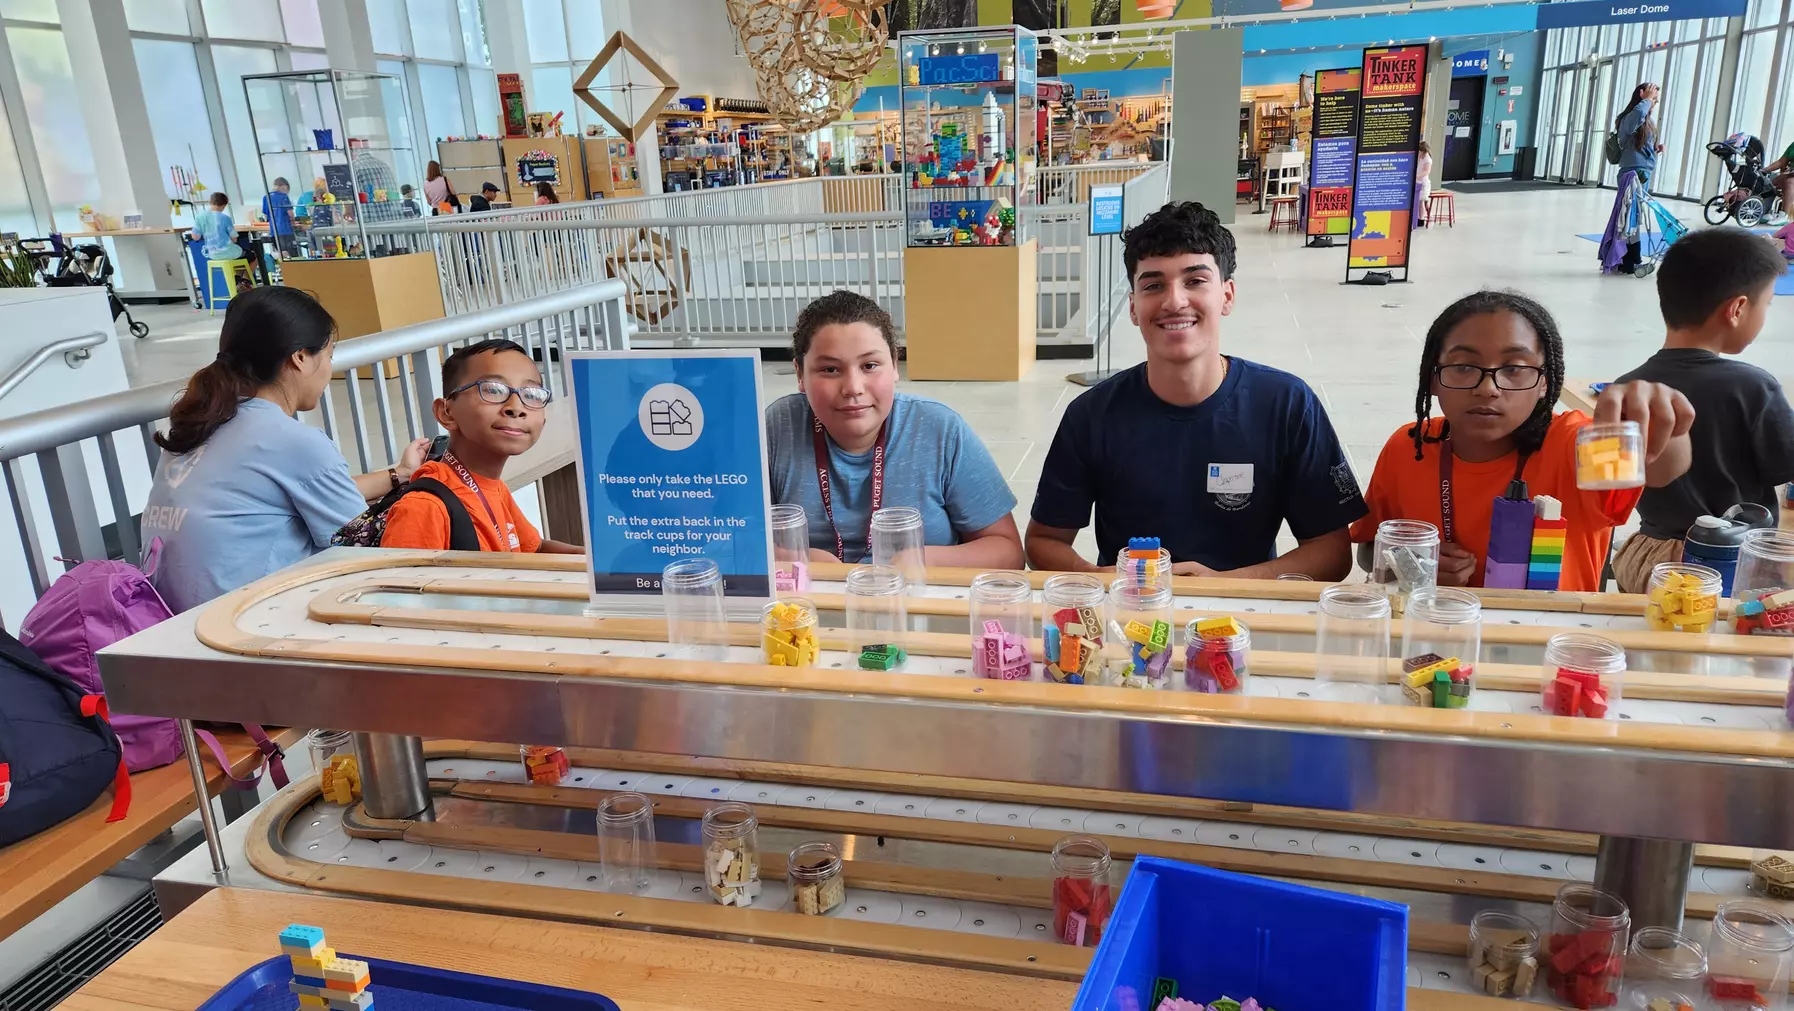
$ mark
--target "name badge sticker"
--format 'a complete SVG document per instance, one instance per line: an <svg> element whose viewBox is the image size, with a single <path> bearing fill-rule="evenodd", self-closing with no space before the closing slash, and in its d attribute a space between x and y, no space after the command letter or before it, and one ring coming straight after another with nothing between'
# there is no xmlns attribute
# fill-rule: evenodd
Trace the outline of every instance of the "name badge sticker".
<svg viewBox="0 0 1794 1011"><path fill-rule="evenodd" d="M1212 494L1250 494L1253 489L1253 464L1223 464L1211 463L1208 468L1206 490Z"/></svg>

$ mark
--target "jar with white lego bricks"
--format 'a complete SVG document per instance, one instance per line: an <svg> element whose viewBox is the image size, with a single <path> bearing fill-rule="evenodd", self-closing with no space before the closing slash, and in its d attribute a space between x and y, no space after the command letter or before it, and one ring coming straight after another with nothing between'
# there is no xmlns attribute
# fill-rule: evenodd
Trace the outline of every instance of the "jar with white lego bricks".
<svg viewBox="0 0 1794 1011"><path fill-rule="evenodd" d="M1161 688L1167 686L1172 672L1171 655L1174 643L1172 594L1168 585L1136 576L1116 578L1110 588L1101 650L1105 685L1134 688Z"/></svg>
<svg viewBox="0 0 1794 1011"><path fill-rule="evenodd" d="M641 793L626 792L609 795L598 805L597 824L602 880L606 892L634 895L645 890L651 885L651 875L658 868L652 802Z"/></svg>
<svg viewBox="0 0 1794 1011"><path fill-rule="evenodd" d="M1711 1006L1704 994L1708 969L1707 957L1699 944L1679 931L1660 926L1638 928L1631 940L1625 966L1624 983L1619 1005L1620 1011L1692 1011L1697 1008L1707 1011Z"/></svg>
<svg viewBox="0 0 1794 1011"><path fill-rule="evenodd" d="M906 581L897 569L884 565L862 564L850 569L846 581L845 603L848 645L861 669L887 671L900 669L907 660L908 622L905 597Z"/></svg>
<svg viewBox="0 0 1794 1011"><path fill-rule="evenodd" d="M1374 704L1389 701L1388 667L1391 603L1380 587L1370 584L1335 584L1324 587L1319 598L1316 627L1314 698L1329 701Z"/></svg>
<svg viewBox="0 0 1794 1011"><path fill-rule="evenodd" d="M789 853L787 863L787 879L794 911L804 915L826 915L841 905L846 894L842 860L834 845L826 842L807 842L799 845Z"/></svg>
<svg viewBox="0 0 1794 1011"><path fill-rule="evenodd" d="M1088 573L1060 573L1048 578L1043 587L1041 617L1045 674L1050 681L1071 684L1099 683L1100 679L1101 652L1104 640L1103 617L1107 593L1099 577Z"/></svg>
<svg viewBox="0 0 1794 1011"><path fill-rule="evenodd" d="M527 782L537 785L554 786L560 785L570 773L570 761L563 747L550 745L522 745L518 747Z"/></svg>
<svg viewBox="0 0 1794 1011"><path fill-rule="evenodd" d="M1641 427L1633 420L1605 423L1591 423L1578 430L1576 442L1577 486L1579 490L1614 490L1641 487L1645 484L1644 436Z"/></svg>
<svg viewBox="0 0 1794 1011"><path fill-rule="evenodd" d="M1383 521L1378 526L1373 547L1371 582L1383 588L1395 613L1402 613L1407 599L1413 593L1436 586L1440 554L1440 531L1432 524L1415 520L1393 519Z"/></svg>
<svg viewBox="0 0 1794 1011"><path fill-rule="evenodd" d="M1782 1011L1787 1007L1790 971L1794 966L1794 925L1769 903L1753 899L1735 899L1720 904L1713 918L1706 951L1708 964L1706 994L1713 1011Z"/></svg>
<svg viewBox="0 0 1794 1011"><path fill-rule="evenodd" d="M889 566L901 571L909 593L918 593L927 586L923 519L919 508L905 506L887 506L874 512L870 520L871 562L876 565Z"/></svg>
<svg viewBox="0 0 1794 1011"><path fill-rule="evenodd" d="M1548 715L1617 720L1616 707L1621 698L1626 667L1626 656L1623 647L1608 639L1588 633L1560 633L1547 640L1541 672L1542 711Z"/></svg>
<svg viewBox="0 0 1794 1011"><path fill-rule="evenodd" d="M1249 676L1250 628L1235 616L1197 616L1185 626L1184 681L1188 690L1210 694L1244 694Z"/></svg>
<svg viewBox="0 0 1794 1011"><path fill-rule="evenodd" d="M684 558L668 564L662 574L662 598L667 624L668 656L682 659L720 661L727 659L729 630L724 608L723 582L716 561L704 558Z"/></svg>
<svg viewBox="0 0 1794 1011"><path fill-rule="evenodd" d="M1468 709L1479 659L1482 618L1480 597L1464 589L1432 587L1417 592L1409 598L1402 625L1401 669L1399 687L1404 704L1445 709Z"/></svg>
<svg viewBox="0 0 1794 1011"><path fill-rule="evenodd" d="M1052 850L1054 932L1056 938L1063 943L1081 947L1094 947L1099 943L1114 905L1111 881L1111 854L1106 844L1098 837L1077 835L1061 839Z"/></svg>
<svg viewBox="0 0 1794 1011"><path fill-rule="evenodd" d="M761 633L762 661L770 665L792 667L812 667L817 663L820 653L817 612L814 603L806 598L793 596L774 600L762 609Z"/></svg>
<svg viewBox="0 0 1794 1011"><path fill-rule="evenodd" d="M774 556L774 593L781 596L806 594L809 589L809 538L806 512L801 505L786 503L771 506L771 534Z"/></svg>
<svg viewBox="0 0 1794 1011"><path fill-rule="evenodd" d="M1032 585L1026 573L1008 571L979 573L973 580L970 589L970 633L974 672L983 677L1006 680L1027 680L1032 674L1030 642L1033 636L1034 611Z"/></svg>
<svg viewBox="0 0 1794 1011"><path fill-rule="evenodd" d="M1630 931L1629 907L1619 897L1586 884L1572 883L1561 886L1554 898L1551 921L1539 959L1547 988L1563 1004L1586 1011L1617 1005Z"/></svg>
<svg viewBox="0 0 1794 1011"><path fill-rule="evenodd" d="M727 802L715 806L706 811L702 819L701 830L704 847L704 872L711 897L720 904L741 907L749 906L761 894L757 818L749 805L737 802Z"/></svg>
<svg viewBox="0 0 1794 1011"><path fill-rule="evenodd" d="M1471 987L1491 996L1524 999L1531 995L1539 973L1538 955L1540 939L1538 927L1524 916L1497 910L1486 910L1474 915L1470 925L1467 963L1471 973Z"/></svg>
<svg viewBox="0 0 1794 1011"><path fill-rule="evenodd" d="M1754 529L1745 534L1740 547L1733 592L1733 627L1738 634L1794 635L1794 532L1775 529Z"/></svg>
<svg viewBox="0 0 1794 1011"><path fill-rule="evenodd" d="M1681 562L1664 562L1654 566L1650 575L1647 591L1646 620L1649 627L1654 630L1705 633L1711 631L1718 614L1718 605L1722 592L1723 577L1717 570L1703 565Z"/></svg>

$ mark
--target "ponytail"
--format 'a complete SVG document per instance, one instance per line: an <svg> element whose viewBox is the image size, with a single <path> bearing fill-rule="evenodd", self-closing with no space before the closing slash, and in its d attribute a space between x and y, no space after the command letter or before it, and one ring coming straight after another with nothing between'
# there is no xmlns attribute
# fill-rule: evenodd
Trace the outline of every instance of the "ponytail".
<svg viewBox="0 0 1794 1011"><path fill-rule="evenodd" d="M219 428L234 418L241 403L279 379L292 356L301 352L322 353L336 331L333 318L309 293L293 288L276 286L251 289L231 299L222 329L217 359L195 373L171 409L169 432L156 434L155 442L169 453L184 454L203 446Z"/></svg>

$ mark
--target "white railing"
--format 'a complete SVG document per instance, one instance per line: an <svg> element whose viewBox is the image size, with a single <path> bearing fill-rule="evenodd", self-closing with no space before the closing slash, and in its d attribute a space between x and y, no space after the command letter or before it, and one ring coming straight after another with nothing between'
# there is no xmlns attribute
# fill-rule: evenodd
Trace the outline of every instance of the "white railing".
<svg viewBox="0 0 1794 1011"><path fill-rule="evenodd" d="M1113 161L1042 167L1037 171L1035 187L1037 203L1044 205L1088 204L1090 186L1100 184L1125 183L1164 163L1135 161Z"/></svg>

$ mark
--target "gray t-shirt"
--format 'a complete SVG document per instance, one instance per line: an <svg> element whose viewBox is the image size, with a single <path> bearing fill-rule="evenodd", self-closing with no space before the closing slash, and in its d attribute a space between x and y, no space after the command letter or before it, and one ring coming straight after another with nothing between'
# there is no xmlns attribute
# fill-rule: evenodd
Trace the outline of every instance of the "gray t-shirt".
<svg viewBox="0 0 1794 1011"><path fill-rule="evenodd" d="M1687 473L1663 488L1647 488L1638 506L1643 534L1656 538L1681 539L1699 514L1719 515L1739 502L1753 502L1767 507L1772 517L1778 515L1777 486L1794 479L1794 414L1780 384L1771 374L1759 368L1703 349L1665 348L1617 380L1658 382L1684 393L1697 413L1690 434L1693 461Z"/></svg>
<svg viewBox="0 0 1794 1011"><path fill-rule="evenodd" d="M983 443L956 412L939 402L897 392L888 420L883 506L915 506L922 512L925 545L942 546L960 543L966 535L988 526L1013 510L1017 501ZM771 497L774 504L795 503L805 507L811 546L834 553L838 528L846 562L859 562L867 553L873 451L857 454L844 452L827 437L834 529L823 509L815 466L812 416L805 395L790 394L769 405L766 411Z"/></svg>
<svg viewBox="0 0 1794 1011"><path fill-rule="evenodd" d="M342 454L323 432L293 418L267 400L243 400L234 418L218 428L204 445L186 454L163 453L140 523L143 543L160 536L164 545L152 580L174 612L190 609L304 559L327 546L335 531L366 508Z"/></svg>

